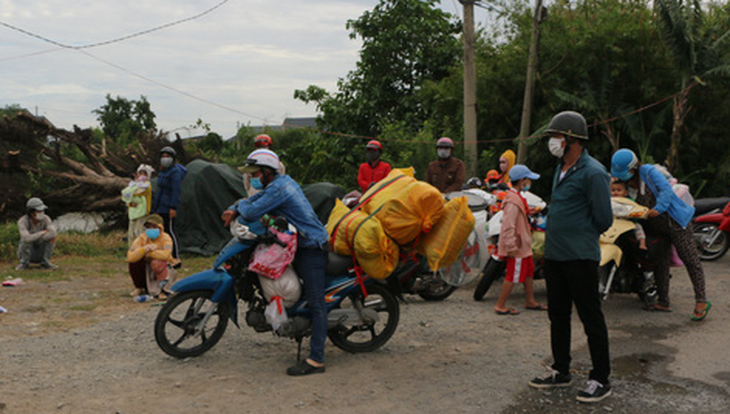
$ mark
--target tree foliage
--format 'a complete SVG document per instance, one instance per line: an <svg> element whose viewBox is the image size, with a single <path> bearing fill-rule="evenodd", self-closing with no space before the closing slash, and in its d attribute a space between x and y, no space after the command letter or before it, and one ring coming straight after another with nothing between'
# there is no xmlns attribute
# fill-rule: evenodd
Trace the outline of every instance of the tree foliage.
<svg viewBox="0 0 730 414"><path fill-rule="evenodd" d="M140 100L129 100L119 96L113 99L109 93L106 96L107 103L91 112L97 115L98 120L105 135L122 145L127 145L133 141L137 134L144 132L152 133L156 132L155 114L152 112L150 104L145 96L140 96Z"/></svg>
<svg viewBox="0 0 730 414"><path fill-rule="evenodd" d="M419 92L425 82L441 79L448 75L450 69L457 61L461 49L456 35L460 32L460 26L451 15L437 8L438 0L382 0L372 11L367 11L357 19L348 21L347 25L352 39L361 39L363 43L357 67L338 82L338 91L332 94L319 87L311 86L306 90L295 91L295 97L306 102L315 102L322 114L321 120L326 128L338 131L373 136L379 134L387 124L394 122L405 122L413 131L417 131L429 115L421 103Z"/></svg>

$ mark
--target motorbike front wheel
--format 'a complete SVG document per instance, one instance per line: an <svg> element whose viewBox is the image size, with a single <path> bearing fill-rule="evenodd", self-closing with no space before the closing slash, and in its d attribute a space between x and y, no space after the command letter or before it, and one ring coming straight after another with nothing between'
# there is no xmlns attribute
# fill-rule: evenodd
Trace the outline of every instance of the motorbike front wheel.
<svg viewBox="0 0 730 414"><path fill-rule="evenodd" d="M211 301L212 291L202 290L200 291L191 291L173 295L162 308L156 318L154 331L157 344L166 354L178 358L194 357L203 354L217 344L226 330L228 323L228 306L224 303L217 304Z"/></svg>
<svg viewBox="0 0 730 414"><path fill-rule="evenodd" d="M730 247L730 241L726 232L719 230L717 223L694 223L693 228L693 232L698 250L699 258L704 261L713 261L718 259L724 255Z"/></svg>
<svg viewBox="0 0 730 414"><path fill-rule="evenodd" d="M500 261L490 257L484 269L482 277L476 287L474 293L473 297L475 301L481 301L484 297L494 282L495 281L504 275L505 268L506 266L504 261Z"/></svg>
<svg viewBox="0 0 730 414"><path fill-rule="evenodd" d="M377 312L377 321L363 321L360 325L348 326L341 325L331 328L328 332L329 338L336 346L345 351L353 353L371 352L385 344L393 335L398 325L400 313L399 304L396 298L387 287L379 284L369 284L367 288L368 298L364 298L362 292L358 289L352 293L340 303L340 308L351 308L363 310L372 310Z"/></svg>

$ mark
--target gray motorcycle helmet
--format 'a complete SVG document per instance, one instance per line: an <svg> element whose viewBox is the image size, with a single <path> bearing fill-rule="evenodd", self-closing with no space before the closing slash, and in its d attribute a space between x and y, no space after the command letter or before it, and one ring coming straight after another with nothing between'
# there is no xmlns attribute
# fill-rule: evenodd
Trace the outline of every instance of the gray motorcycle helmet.
<svg viewBox="0 0 730 414"><path fill-rule="evenodd" d="M26 205L26 209L29 210L43 211L47 209L48 208L43 202L40 198L34 197L29 199Z"/></svg>
<svg viewBox="0 0 730 414"><path fill-rule="evenodd" d="M553 117L549 125L545 131L547 133L554 133L563 135L586 141L588 140L587 124L585 118L580 113L572 111L565 111L559 113Z"/></svg>
<svg viewBox="0 0 730 414"><path fill-rule="evenodd" d="M167 147L163 147L160 151L160 155L165 154L165 153L170 155L174 158L176 159L177 155L175 149L169 146L165 146Z"/></svg>

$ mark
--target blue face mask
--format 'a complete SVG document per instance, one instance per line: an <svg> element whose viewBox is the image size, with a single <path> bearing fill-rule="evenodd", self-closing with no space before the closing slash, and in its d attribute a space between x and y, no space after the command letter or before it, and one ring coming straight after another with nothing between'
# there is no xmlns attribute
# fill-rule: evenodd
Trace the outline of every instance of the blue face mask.
<svg viewBox="0 0 730 414"><path fill-rule="evenodd" d="M523 185L521 189L521 191L529 191L531 187L528 183L527 185Z"/></svg>
<svg viewBox="0 0 730 414"><path fill-rule="evenodd" d="M251 186L255 189L260 190L264 189L264 186L262 182L261 181L260 177L252 177L250 180L250 182Z"/></svg>
<svg viewBox="0 0 730 414"><path fill-rule="evenodd" d="M147 237L153 240L157 239L160 235L160 229L158 228L148 228L144 230Z"/></svg>

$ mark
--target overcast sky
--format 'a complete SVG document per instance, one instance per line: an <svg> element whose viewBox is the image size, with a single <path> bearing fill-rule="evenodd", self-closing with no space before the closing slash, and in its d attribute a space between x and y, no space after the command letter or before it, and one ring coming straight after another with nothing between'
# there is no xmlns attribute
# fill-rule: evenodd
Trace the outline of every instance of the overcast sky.
<svg viewBox="0 0 730 414"><path fill-rule="evenodd" d="M47 117L60 128L98 126L93 110L104 104L106 94L136 100L143 94L151 104L159 129L178 131L183 137L200 134L200 130L185 129L201 119L226 138L235 134L237 124L278 125L287 117L315 116L315 105L306 105L293 99L293 91L314 84L334 92L337 80L354 68L361 42L349 38L345 23L377 5L378 0L230 0L202 17L115 43L79 50L63 48L4 26L9 25L65 45L82 46L119 38L197 15L219 4L223 0L158 0L154 1L82 0L0 0L0 107L17 104ZM449 13L462 15L458 0L442 0L442 8ZM486 19L486 12L478 8L477 21Z"/></svg>

